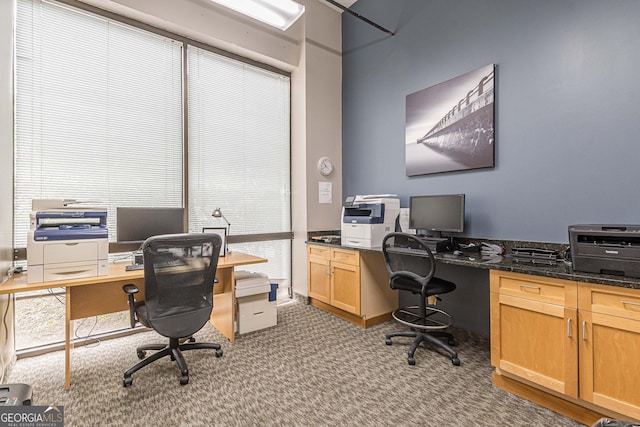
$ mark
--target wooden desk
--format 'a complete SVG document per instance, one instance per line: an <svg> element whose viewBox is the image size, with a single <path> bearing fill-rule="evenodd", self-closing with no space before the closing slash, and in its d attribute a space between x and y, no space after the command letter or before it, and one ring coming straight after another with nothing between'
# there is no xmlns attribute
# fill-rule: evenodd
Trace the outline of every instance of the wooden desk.
<svg viewBox="0 0 640 427"><path fill-rule="evenodd" d="M73 347L73 321L82 318L121 311L128 310L128 305L126 296L122 289L123 285L131 283L138 285L140 289L139 298L144 298L144 289L143 284L144 274L143 270L125 271L125 264L110 264L108 275L61 281L56 281L37 283L28 283L26 274L16 275L0 286L0 294L7 294L55 288L65 288L66 296L65 343L65 388L69 389L71 382L71 351ZM222 334L232 342L234 341L235 312L234 267L239 266L267 262L267 259L238 252L232 252L219 259L216 276L219 282L214 287L214 308L210 321Z"/></svg>

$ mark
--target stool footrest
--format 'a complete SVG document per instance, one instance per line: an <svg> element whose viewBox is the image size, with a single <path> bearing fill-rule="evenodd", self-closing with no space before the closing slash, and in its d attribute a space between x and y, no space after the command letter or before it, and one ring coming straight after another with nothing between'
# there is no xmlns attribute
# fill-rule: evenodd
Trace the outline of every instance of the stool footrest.
<svg viewBox="0 0 640 427"><path fill-rule="evenodd" d="M412 328L424 330L434 330L445 329L449 327L453 324L453 317L444 311L432 305L426 306L426 315L424 319L419 311L419 306L415 305L413 306L403 307L393 311L392 317L399 322Z"/></svg>

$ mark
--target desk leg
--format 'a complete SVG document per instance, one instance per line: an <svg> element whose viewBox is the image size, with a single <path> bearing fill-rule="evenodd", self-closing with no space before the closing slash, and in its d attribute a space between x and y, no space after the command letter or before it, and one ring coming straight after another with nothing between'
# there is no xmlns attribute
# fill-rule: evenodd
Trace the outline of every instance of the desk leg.
<svg viewBox="0 0 640 427"><path fill-rule="evenodd" d="M214 286L214 301L213 310L210 319L211 324L223 335L232 342L234 342L235 334L235 309L234 280L234 269L232 267L218 269L216 276L220 282Z"/></svg>
<svg viewBox="0 0 640 427"><path fill-rule="evenodd" d="M66 290L66 295L65 304L66 308L65 323L65 389L69 390L71 379L71 361L72 345L73 321L71 317L71 288L67 287Z"/></svg>

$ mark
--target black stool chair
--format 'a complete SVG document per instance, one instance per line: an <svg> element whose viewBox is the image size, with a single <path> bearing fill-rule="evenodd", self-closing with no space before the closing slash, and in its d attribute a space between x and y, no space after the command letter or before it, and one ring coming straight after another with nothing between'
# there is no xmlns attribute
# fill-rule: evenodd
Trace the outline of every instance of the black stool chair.
<svg viewBox="0 0 640 427"><path fill-rule="evenodd" d="M457 287L454 283L434 277L436 262L432 253L428 246L418 236L401 233L391 233L384 237L382 246L384 258L389 275L390 287L402 291L407 291L420 296L419 305L404 307L395 310L392 314L397 321L410 327L410 331L401 331L386 334L385 344L392 345L392 337L411 337L415 338L408 351L408 361L409 365L415 365L414 353L423 341L431 343L446 351L449 355L453 364L459 367L460 361L456 352L450 347L456 344L452 334L442 331L452 325L453 319L449 314L433 305L428 303L428 298L453 291Z"/></svg>

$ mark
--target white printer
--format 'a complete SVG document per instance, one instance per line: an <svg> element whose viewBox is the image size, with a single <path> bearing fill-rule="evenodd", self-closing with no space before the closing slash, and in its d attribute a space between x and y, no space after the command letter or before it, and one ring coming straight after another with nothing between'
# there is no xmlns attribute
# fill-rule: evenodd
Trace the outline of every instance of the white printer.
<svg viewBox="0 0 640 427"><path fill-rule="evenodd" d="M49 203L39 204L34 199L33 206L34 210L30 215L30 229L28 233L27 247L28 283L108 275L108 240L107 217L106 209L73 207L64 203L54 204Z"/></svg>
<svg viewBox="0 0 640 427"><path fill-rule="evenodd" d="M342 209L341 234L341 245L348 246L369 248L380 247L384 236L396 230L396 224L400 211L400 202L396 195L386 194L388 195L360 195L348 196Z"/></svg>

